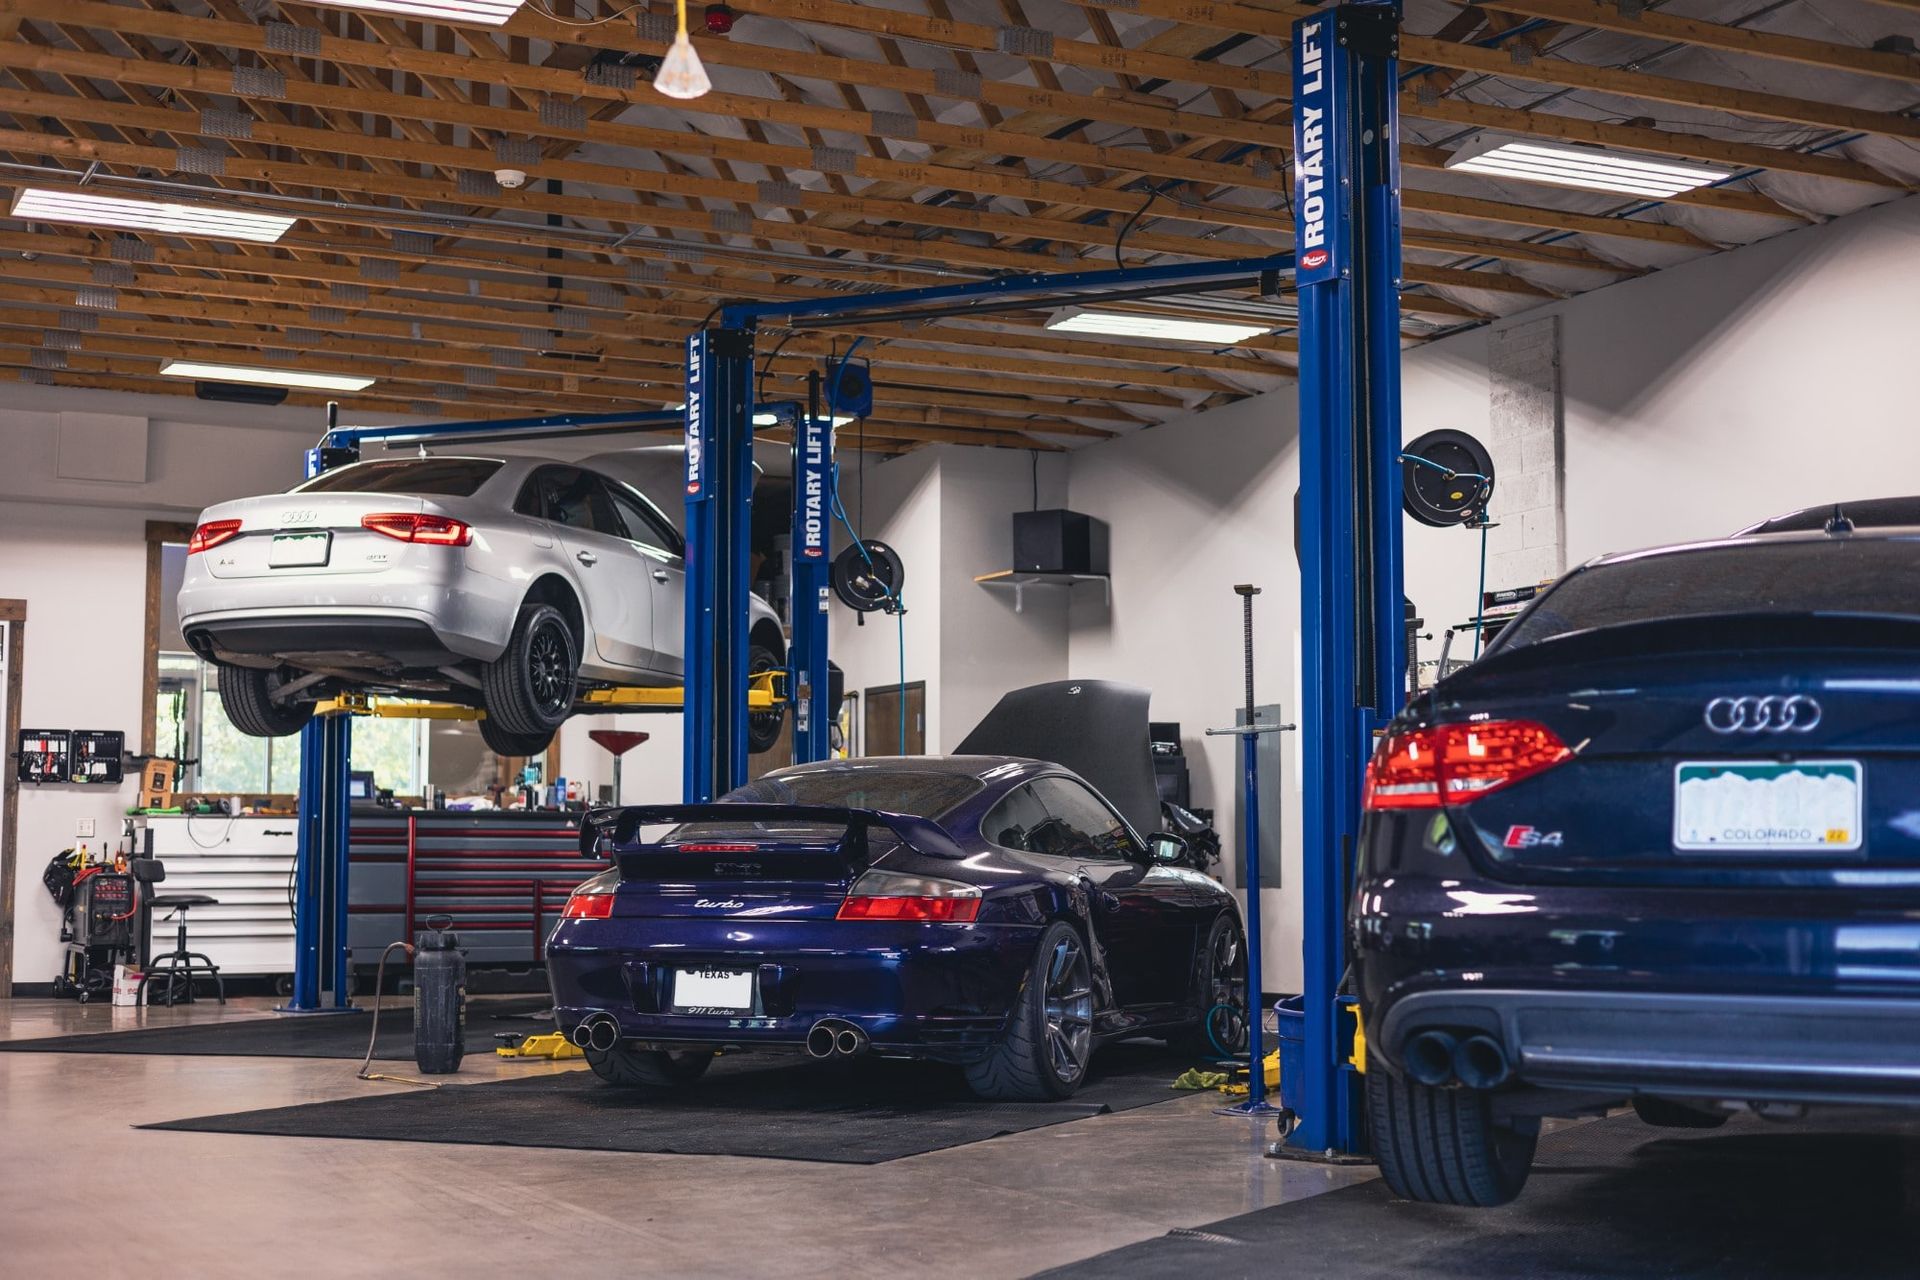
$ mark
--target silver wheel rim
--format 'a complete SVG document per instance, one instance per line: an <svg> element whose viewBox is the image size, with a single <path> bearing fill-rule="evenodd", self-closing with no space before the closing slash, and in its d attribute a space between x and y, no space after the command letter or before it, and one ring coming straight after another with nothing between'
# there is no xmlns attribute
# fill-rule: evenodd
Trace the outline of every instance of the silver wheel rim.
<svg viewBox="0 0 1920 1280"><path fill-rule="evenodd" d="M1045 959L1045 984L1044 991L1046 1056L1051 1069L1058 1079L1066 1083L1078 1079L1085 1071L1091 1045L1092 1019L1092 991L1085 951L1076 937L1066 936L1056 942Z"/></svg>

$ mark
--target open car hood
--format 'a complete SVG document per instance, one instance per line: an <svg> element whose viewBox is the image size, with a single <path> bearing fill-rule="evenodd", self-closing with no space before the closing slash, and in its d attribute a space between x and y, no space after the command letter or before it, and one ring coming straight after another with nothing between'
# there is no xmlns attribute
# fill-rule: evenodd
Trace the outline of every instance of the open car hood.
<svg viewBox="0 0 1920 1280"><path fill-rule="evenodd" d="M1142 836L1149 835L1162 828L1149 739L1149 689L1109 680L1067 680L1009 691L956 748L956 753L1026 757L1056 763L1076 772L1104 795Z"/></svg>

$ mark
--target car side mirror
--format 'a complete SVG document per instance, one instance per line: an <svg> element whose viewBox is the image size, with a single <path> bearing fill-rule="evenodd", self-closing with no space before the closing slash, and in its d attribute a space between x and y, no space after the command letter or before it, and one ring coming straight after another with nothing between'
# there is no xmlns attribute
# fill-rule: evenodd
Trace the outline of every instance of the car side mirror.
<svg viewBox="0 0 1920 1280"><path fill-rule="evenodd" d="M1190 846L1185 838L1173 832L1158 832L1148 839L1150 861L1158 865L1179 863L1186 860L1190 852Z"/></svg>

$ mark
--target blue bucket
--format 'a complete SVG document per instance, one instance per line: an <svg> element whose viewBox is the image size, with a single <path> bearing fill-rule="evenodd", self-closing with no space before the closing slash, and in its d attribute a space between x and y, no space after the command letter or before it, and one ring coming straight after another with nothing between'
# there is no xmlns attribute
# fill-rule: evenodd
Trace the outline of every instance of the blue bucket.
<svg viewBox="0 0 1920 1280"><path fill-rule="evenodd" d="M1297 1095L1304 1072L1305 1051L1304 996L1296 995L1281 999L1275 1005L1280 1061L1280 1097L1283 1105L1297 1112L1299 1108Z"/></svg>

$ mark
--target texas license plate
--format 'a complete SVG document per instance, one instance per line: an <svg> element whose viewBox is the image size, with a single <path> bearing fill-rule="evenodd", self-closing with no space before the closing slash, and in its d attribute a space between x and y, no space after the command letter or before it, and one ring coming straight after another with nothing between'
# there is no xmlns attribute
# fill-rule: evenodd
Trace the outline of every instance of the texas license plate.
<svg viewBox="0 0 1920 1280"><path fill-rule="evenodd" d="M1684 762L1677 766L1675 780L1674 848L1685 851L1735 852L1858 851L1863 841L1863 767L1857 760L1790 763L1742 762Z"/></svg>
<svg viewBox="0 0 1920 1280"><path fill-rule="evenodd" d="M692 969L675 969L671 1008L674 1013L705 1015L726 1015L749 1014L753 1011L753 974L752 970Z"/></svg>
<svg viewBox="0 0 1920 1280"><path fill-rule="evenodd" d="M269 568L325 566L328 562L330 547L330 532L325 530L275 534L271 540L269 551Z"/></svg>

